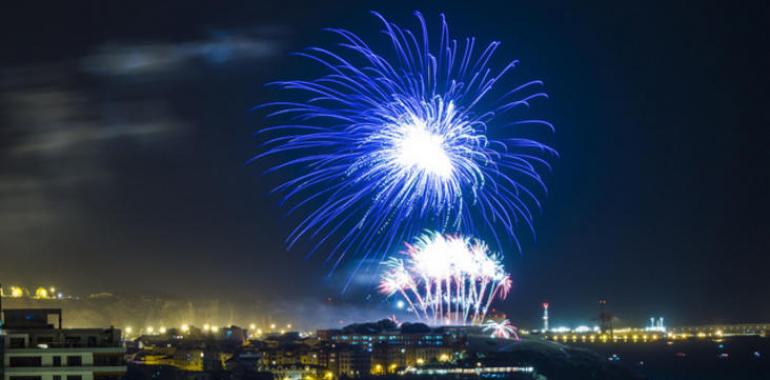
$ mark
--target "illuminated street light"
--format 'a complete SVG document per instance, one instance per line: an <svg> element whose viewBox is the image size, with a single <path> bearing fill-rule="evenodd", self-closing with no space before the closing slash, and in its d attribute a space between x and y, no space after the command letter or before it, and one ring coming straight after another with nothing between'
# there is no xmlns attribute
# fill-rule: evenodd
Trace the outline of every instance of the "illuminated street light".
<svg viewBox="0 0 770 380"><path fill-rule="evenodd" d="M15 286L11 286L11 297L14 298L19 298L23 297L24 293L23 289L21 287Z"/></svg>
<svg viewBox="0 0 770 380"><path fill-rule="evenodd" d="M39 287L35 292L35 298L42 299L47 299L48 297L48 290L42 287Z"/></svg>
<svg viewBox="0 0 770 380"><path fill-rule="evenodd" d="M183 324L180 328L180 330L184 333L186 333L190 331L190 327L186 324Z"/></svg>

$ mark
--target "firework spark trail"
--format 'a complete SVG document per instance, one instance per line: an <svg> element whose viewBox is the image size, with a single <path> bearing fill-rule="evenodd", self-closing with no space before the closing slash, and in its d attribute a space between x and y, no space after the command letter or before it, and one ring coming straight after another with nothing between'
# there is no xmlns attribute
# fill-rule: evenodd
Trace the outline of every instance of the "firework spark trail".
<svg viewBox="0 0 770 380"><path fill-rule="evenodd" d="M540 81L518 81L514 86L503 83L518 61L493 69L492 58L501 43L493 42L479 50L475 38L451 39L443 14L438 42L430 40L427 25L421 13L415 13L420 27L416 33L391 23L378 13L373 14L384 24L384 33L394 53L381 54L352 32L341 29L328 29L342 39L335 49L312 47L296 54L309 59L326 69L326 74L309 80L293 80L272 83L281 89L299 94L299 100L274 102L258 107L270 110L268 116L280 121L259 131L267 137L264 150L254 160L272 156L281 161L269 171L283 171L295 176L277 187L290 214L300 214L299 221L285 242L290 248L303 238L313 243L308 256L325 246L333 271L350 251L360 252L363 260L373 253L390 254L396 242L405 241L427 227L449 233L488 233L501 249L501 238L519 245L514 231L520 223L532 230L533 209L541 207L537 195L546 192L541 172L549 170L548 160L557 152L537 140L528 138L527 126L554 128L549 122L522 116L534 99L547 98ZM450 295L451 285L434 283L430 300ZM481 295L470 289L466 296L477 300Z"/></svg>
<svg viewBox="0 0 770 380"><path fill-rule="evenodd" d="M414 245L408 245L404 253L406 258L392 257L385 262L386 270L381 276L379 291L388 296L400 295L409 305L411 310L419 320L433 324L450 324L454 325L479 324L483 321L494 299L507 297L511 284L511 278L504 270L499 256L489 253L489 249L483 242L457 236L448 236L433 232L419 236Z"/></svg>

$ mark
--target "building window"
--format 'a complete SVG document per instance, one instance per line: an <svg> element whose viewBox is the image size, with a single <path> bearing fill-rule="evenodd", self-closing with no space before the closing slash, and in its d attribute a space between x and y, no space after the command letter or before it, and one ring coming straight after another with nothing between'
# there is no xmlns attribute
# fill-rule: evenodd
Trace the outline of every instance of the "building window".
<svg viewBox="0 0 770 380"><path fill-rule="evenodd" d="M30 356L21 356L17 357L9 357L9 367L42 367L42 361L41 357L37 356L36 357Z"/></svg>
<svg viewBox="0 0 770 380"><path fill-rule="evenodd" d="M53 360L53 364L52 365L56 367L60 367L62 365L62 361L60 356L55 356L51 359ZM54 380L56 380L55 378Z"/></svg>
<svg viewBox="0 0 770 380"><path fill-rule="evenodd" d="M94 354L93 358L95 366L120 366L125 365L122 355L95 354Z"/></svg>
<svg viewBox="0 0 770 380"><path fill-rule="evenodd" d="M82 380L82 376L80 375L67 375L66 379L69 380Z"/></svg>
<svg viewBox="0 0 770 380"><path fill-rule="evenodd" d="M52 380L62 380L62 379L61 375L53 375Z"/></svg>
<svg viewBox="0 0 770 380"><path fill-rule="evenodd" d="M20 348L24 348L25 346L25 339L23 338L10 338L9 341L9 348L14 348L12 349Z"/></svg>
<svg viewBox="0 0 770 380"><path fill-rule="evenodd" d="M81 345L81 337L79 336L66 336L65 339L65 343L70 347L80 347Z"/></svg>
<svg viewBox="0 0 770 380"><path fill-rule="evenodd" d="M11 376L10 375L9 380L42 380L42 377L40 376Z"/></svg>
<svg viewBox="0 0 770 380"><path fill-rule="evenodd" d="M94 380L120 380L123 378L119 375L98 374L94 374Z"/></svg>
<svg viewBox="0 0 770 380"><path fill-rule="evenodd" d="M70 366L82 366L82 357L80 356L68 356L67 359L67 365ZM70 379L70 376L67 376L68 380L79 380L77 379Z"/></svg>
<svg viewBox="0 0 770 380"><path fill-rule="evenodd" d="M39 336L41 337L37 337L37 344L46 344L53 343L54 339L53 337L49 336Z"/></svg>

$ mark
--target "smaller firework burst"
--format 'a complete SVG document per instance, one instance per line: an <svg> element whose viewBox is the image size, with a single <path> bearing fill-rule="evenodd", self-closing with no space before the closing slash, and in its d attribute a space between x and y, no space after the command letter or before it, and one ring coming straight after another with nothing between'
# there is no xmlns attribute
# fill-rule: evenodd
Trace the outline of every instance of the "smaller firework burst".
<svg viewBox="0 0 770 380"><path fill-rule="evenodd" d="M457 236L447 236L434 232L420 235L414 244L408 244L403 257L393 257L385 262L386 270L381 277L380 292L389 296L400 295L408 304L410 309L418 318L426 323L451 325L482 324L494 299L507 297L512 284L510 276L504 269L499 255L490 253L487 245L480 240Z"/></svg>
<svg viewBox="0 0 770 380"><path fill-rule="evenodd" d="M501 321L487 320L484 324L484 331L490 333L490 337L494 338L505 339L510 339L519 340L519 337L517 333L517 328L511 324L509 320L506 319Z"/></svg>

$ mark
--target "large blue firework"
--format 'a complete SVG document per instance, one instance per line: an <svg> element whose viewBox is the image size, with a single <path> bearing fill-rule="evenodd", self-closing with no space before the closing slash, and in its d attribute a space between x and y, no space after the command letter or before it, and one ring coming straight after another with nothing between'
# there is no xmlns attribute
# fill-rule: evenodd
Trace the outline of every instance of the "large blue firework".
<svg viewBox="0 0 770 380"><path fill-rule="evenodd" d="M426 22L420 12L415 12L420 27L417 32L399 27L373 11L382 23L390 53L382 54L357 35L344 29L328 29L342 40L333 50L314 46L296 54L320 64L327 73L314 79L273 82L283 90L291 90L296 101L273 102L262 106L276 122L260 131L270 135L257 159L275 155L279 161L272 169L288 173L293 177L276 188L291 212L302 216L287 240L289 248L304 238L313 244L309 254L324 246L333 269L352 251L361 258L382 257L425 228L451 233L489 234L499 246L511 241L520 249L515 232L519 224L533 230L533 211L541 207L538 198L546 189L542 176L556 152L532 136L531 126L543 126L552 131L551 123L525 116L532 100L547 97L540 81L506 81L504 77L518 65L515 60L496 70L490 64L500 42L478 47L474 37L460 42L451 38L443 14L439 39L430 41Z"/></svg>

